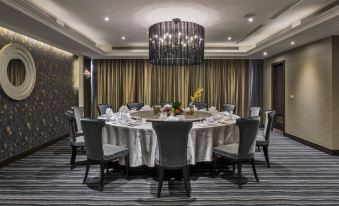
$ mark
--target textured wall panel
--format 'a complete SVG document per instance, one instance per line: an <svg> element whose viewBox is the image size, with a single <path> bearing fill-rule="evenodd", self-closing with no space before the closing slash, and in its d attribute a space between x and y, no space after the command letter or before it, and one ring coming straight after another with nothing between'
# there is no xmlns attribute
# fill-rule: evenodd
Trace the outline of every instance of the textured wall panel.
<svg viewBox="0 0 339 206"><path fill-rule="evenodd" d="M72 79L73 69L73 59L72 55L55 48L29 38L23 36L0 27L0 48L10 43L18 43L22 44L30 50L36 65L37 74L35 87L31 95L27 98L21 101L16 101L10 100L2 91L0 95L0 161L35 147L65 134L68 133L64 112L77 103L77 94L73 87Z"/></svg>

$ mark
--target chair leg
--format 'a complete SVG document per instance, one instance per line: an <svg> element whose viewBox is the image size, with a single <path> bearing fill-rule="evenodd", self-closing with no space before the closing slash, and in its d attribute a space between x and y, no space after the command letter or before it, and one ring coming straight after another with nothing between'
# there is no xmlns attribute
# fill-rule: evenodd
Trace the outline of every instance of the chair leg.
<svg viewBox="0 0 339 206"><path fill-rule="evenodd" d="M100 162L100 182L101 190L103 190L104 180L104 175L105 163L104 162Z"/></svg>
<svg viewBox="0 0 339 206"><path fill-rule="evenodd" d="M71 170L75 168L76 165L75 164L76 156L77 152L77 148L74 146L72 146L72 150L71 159L70 164L71 162L71 167L70 168Z"/></svg>
<svg viewBox="0 0 339 206"><path fill-rule="evenodd" d="M183 173L184 181L187 195L190 199L191 195L191 189L190 185L189 170L189 166L187 166L182 169Z"/></svg>
<svg viewBox="0 0 339 206"><path fill-rule="evenodd" d="M270 168L270 164L268 152L268 146L264 146L263 148L265 157L268 167L269 168Z"/></svg>
<svg viewBox="0 0 339 206"><path fill-rule="evenodd" d="M213 154L212 167L212 177L215 178L216 169L217 161L217 156L214 152Z"/></svg>
<svg viewBox="0 0 339 206"><path fill-rule="evenodd" d="M129 157L128 154L125 158L125 159L126 169L125 167L126 171L126 178L129 179Z"/></svg>
<svg viewBox="0 0 339 206"><path fill-rule="evenodd" d="M83 180L83 184L85 184L89 171L90 166L90 162L91 161L87 160L86 169L85 175Z"/></svg>
<svg viewBox="0 0 339 206"><path fill-rule="evenodd" d="M108 162L105 164L106 168L106 174L109 174L109 166Z"/></svg>
<svg viewBox="0 0 339 206"><path fill-rule="evenodd" d="M235 161L233 160L232 164L233 162L233 169L232 167L233 170L233 174L235 171Z"/></svg>
<svg viewBox="0 0 339 206"><path fill-rule="evenodd" d="M255 160L253 159L251 160L252 168L256 181L259 182L259 181L256 170L255 165Z"/></svg>
<svg viewBox="0 0 339 206"><path fill-rule="evenodd" d="M240 160L238 160L238 186L240 190L241 188L241 174L242 164Z"/></svg>
<svg viewBox="0 0 339 206"><path fill-rule="evenodd" d="M159 169L158 183L158 187L157 198L160 198L161 191L162 187L162 185L164 174L164 168L160 166L159 167L158 171Z"/></svg>

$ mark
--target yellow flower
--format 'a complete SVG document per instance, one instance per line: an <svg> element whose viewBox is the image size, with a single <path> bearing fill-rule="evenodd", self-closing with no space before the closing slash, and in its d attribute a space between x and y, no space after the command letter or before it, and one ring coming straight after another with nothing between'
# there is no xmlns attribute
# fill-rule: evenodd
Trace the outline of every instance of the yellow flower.
<svg viewBox="0 0 339 206"><path fill-rule="evenodd" d="M197 98L201 97L203 90L203 88L198 88L195 92L193 96L189 97L191 98L191 103L194 103L195 102Z"/></svg>

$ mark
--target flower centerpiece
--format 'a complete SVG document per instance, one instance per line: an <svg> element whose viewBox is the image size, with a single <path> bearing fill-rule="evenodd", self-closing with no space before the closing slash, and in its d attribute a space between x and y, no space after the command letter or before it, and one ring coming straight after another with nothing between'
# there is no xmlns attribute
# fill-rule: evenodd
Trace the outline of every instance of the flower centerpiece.
<svg viewBox="0 0 339 206"><path fill-rule="evenodd" d="M197 98L201 97L202 96L203 88L198 88L193 95L193 96L190 97L191 101L189 104L190 109L188 113L187 114L193 115L194 111L194 103L196 102Z"/></svg>
<svg viewBox="0 0 339 206"><path fill-rule="evenodd" d="M155 105L151 108L153 109L153 114L156 115L158 114L161 109L161 106L159 105Z"/></svg>
<svg viewBox="0 0 339 206"><path fill-rule="evenodd" d="M174 116L180 114L184 113L183 112L183 109L181 107L181 102L177 101L175 101L172 106L171 111L171 112Z"/></svg>

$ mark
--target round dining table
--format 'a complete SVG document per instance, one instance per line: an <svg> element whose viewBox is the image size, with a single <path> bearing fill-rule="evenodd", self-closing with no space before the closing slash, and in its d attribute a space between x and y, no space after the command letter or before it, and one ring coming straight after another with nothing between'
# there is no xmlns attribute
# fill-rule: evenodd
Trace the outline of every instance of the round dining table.
<svg viewBox="0 0 339 206"><path fill-rule="evenodd" d="M159 119L148 119L142 123L130 125L128 124L123 124L117 121L106 121L106 125L102 131L102 136L103 144L109 144L128 147L129 151L129 161L130 167L136 167L144 165L150 167L154 167L158 156L157 141L157 136L152 127L152 121L159 121ZM221 122L210 123L205 121L201 121L193 120L193 126L189 134L187 149L187 163L193 165L199 162L208 161L212 161L212 156L213 148L219 145L228 144L238 142L239 131L235 123L235 118L225 118L227 119ZM145 116L145 112L137 112L130 116ZM124 159L120 159L120 164L125 164ZM180 121L188 121L189 117ZM205 116L211 116L206 112ZM150 112L146 115L151 115L152 110ZM98 117L103 119L105 117ZM204 115L197 116L200 117Z"/></svg>

